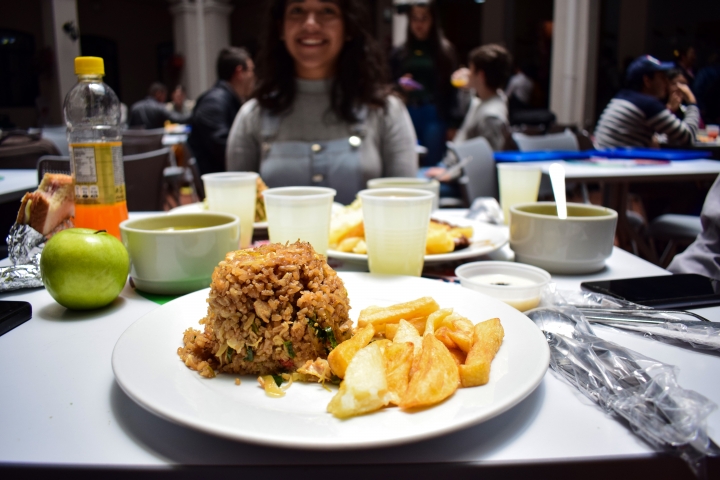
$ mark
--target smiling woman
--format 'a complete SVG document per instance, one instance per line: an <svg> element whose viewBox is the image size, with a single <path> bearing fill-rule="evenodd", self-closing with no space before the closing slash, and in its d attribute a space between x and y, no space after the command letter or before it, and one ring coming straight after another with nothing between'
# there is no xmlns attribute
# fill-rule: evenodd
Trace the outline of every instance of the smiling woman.
<svg viewBox="0 0 720 480"><path fill-rule="evenodd" d="M365 9L363 0L274 0L269 7L263 44L257 63L257 86L253 99L244 105L236 118L230 134L227 152L227 170L258 171L269 187L307 185L331 187L338 191L337 201L349 204L369 179L385 176L414 177L417 169L416 138L407 110L399 99L390 94L382 51L367 30Z"/></svg>

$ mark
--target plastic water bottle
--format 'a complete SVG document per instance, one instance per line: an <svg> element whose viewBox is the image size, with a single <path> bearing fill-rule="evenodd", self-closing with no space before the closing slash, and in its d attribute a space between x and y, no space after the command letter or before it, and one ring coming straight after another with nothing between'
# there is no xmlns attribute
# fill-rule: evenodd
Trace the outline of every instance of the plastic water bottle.
<svg viewBox="0 0 720 480"><path fill-rule="evenodd" d="M104 75L104 63L101 57L76 57L75 70L79 82L66 95L63 108L71 160L71 168L75 192L75 226L106 231L120 238L119 223L128 218L124 176L120 122L121 110L118 98L111 88L101 80Z"/></svg>

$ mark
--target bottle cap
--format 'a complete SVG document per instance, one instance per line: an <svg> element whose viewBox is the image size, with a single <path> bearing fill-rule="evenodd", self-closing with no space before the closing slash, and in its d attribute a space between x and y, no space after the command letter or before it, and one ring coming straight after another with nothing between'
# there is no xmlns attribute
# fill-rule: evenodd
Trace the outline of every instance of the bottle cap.
<svg viewBox="0 0 720 480"><path fill-rule="evenodd" d="M103 58L86 56L84 57L76 57L74 63L76 75L105 75L104 66Z"/></svg>

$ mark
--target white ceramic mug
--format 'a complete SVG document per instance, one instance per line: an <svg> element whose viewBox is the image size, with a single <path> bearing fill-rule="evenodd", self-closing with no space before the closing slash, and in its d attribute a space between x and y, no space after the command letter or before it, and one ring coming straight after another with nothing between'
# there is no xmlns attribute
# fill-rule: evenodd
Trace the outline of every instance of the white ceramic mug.
<svg viewBox="0 0 720 480"><path fill-rule="evenodd" d="M510 247L515 253L515 261L533 265L557 274L578 274L591 273L602 269L607 258L612 254L617 220L617 212L605 207L587 204L567 203L568 219L558 219L555 202L536 202L515 205L510 208Z"/></svg>

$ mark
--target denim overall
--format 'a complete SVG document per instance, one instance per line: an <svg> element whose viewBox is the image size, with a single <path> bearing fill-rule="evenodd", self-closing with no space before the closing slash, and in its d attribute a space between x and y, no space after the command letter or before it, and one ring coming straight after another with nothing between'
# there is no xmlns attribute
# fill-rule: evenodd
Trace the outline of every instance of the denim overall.
<svg viewBox="0 0 720 480"><path fill-rule="evenodd" d="M357 192L365 188L365 184L361 160L361 145L366 132L365 121L368 109L364 108L357 112L358 122L350 126L350 137L326 141L309 142L303 141L273 141L278 131L281 117L262 110L261 119L262 156L259 175L269 187L300 186L318 186L334 188L337 192L335 201L348 205L355 199Z"/></svg>

